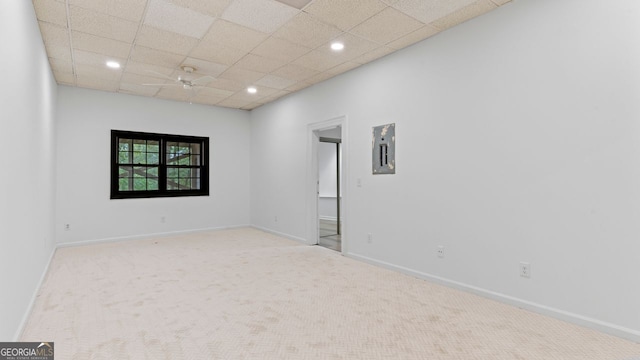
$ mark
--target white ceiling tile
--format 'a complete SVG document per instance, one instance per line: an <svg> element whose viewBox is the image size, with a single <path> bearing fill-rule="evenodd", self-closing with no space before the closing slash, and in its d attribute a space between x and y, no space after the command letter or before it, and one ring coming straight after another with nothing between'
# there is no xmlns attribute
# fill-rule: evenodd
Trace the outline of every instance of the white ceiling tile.
<svg viewBox="0 0 640 360"><path fill-rule="evenodd" d="M311 51L312 49L301 45L295 44L285 40L272 37L270 37L252 50L251 53L272 59L276 59L288 62L292 61Z"/></svg>
<svg viewBox="0 0 640 360"><path fill-rule="evenodd" d="M231 2L231 0L170 0L174 4L183 7L215 17L220 17L226 8Z"/></svg>
<svg viewBox="0 0 640 360"><path fill-rule="evenodd" d="M395 8L417 19L426 24L430 23L434 21L474 2L476 0L449 0L445 1L437 0L399 0L392 6Z"/></svg>
<svg viewBox="0 0 640 360"><path fill-rule="evenodd" d="M121 74L121 70L110 69L105 67L81 64L76 64L77 80L78 86L109 91L116 91L119 87L119 79Z"/></svg>
<svg viewBox="0 0 640 360"><path fill-rule="evenodd" d="M364 21L383 10L388 6L379 0L360 0L356 1L334 0L316 0L303 10L324 22L335 26L342 30L348 30Z"/></svg>
<svg viewBox="0 0 640 360"><path fill-rule="evenodd" d="M61 73L73 74L73 69L72 64L70 61L66 61L54 58L49 58L49 61L52 71L56 72Z"/></svg>
<svg viewBox="0 0 640 360"><path fill-rule="evenodd" d="M268 102L278 99L287 95L291 93L291 91L286 90L282 90L273 94L262 99L261 100Z"/></svg>
<svg viewBox="0 0 640 360"><path fill-rule="evenodd" d="M310 82L300 81L285 89L286 91L295 92L311 86L312 85L314 85Z"/></svg>
<svg viewBox="0 0 640 360"><path fill-rule="evenodd" d="M79 50L74 50L74 60L76 65L89 65L98 68L102 67L114 71L120 71L107 68L106 62L111 60L120 62L122 65L126 59L120 58L116 58L108 56L101 54Z"/></svg>
<svg viewBox="0 0 640 360"><path fill-rule="evenodd" d="M253 54L248 54L238 61L234 66L234 67L251 70L264 73L268 73L277 69L281 67L286 64L285 62L280 60L267 58Z"/></svg>
<svg viewBox="0 0 640 360"><path fill-rule="evenodd" d="M390 47L394 49L401 49L430 37L438 33L440 30L430 25L426 25L421 28L398 39L387 44Z"/></svg>
<svg viewBox="0 0 640 360"><path fill-rule="evenodd" d="M358 57L379 47L380 45L360 37L347 33L345 33L335 38L330 42L319 47L315 50L330 54L334 57L340 58L344 61ZM340 51L331 51L330 45L335 41L340 42L344 44L344 49Z"/></svg>
<svg viewBox="0 0 640 360"><path fill-rule="evenodd" d="M173 82L164 78L154 77L155 74L142 75L128 72L125 71L122 75L121 80L122 83L135 84L145 86L151 86L150 84L168 84ZM157 90L158 86L153 86ZM144 85L148 84L150 85Z"/></svg>
<svg viewBox="0 0 640 360"><path fill-rule="evenodd" d="M327 51L321 51L315 50L307 54L291 63L308 68L320 71L324 71L336 66L346 61L338 56L335 55Z"/></svg>
<svg viewBox="0 0 640 360"><path fill-rule="evenodd" d="M135 46L130 59L139 62L146 63L163 67L168 68L178 68L182 63L185 58L185 56L170 53L149 48L141 46Z"/></svg>
<svg viewBox="0 0 640 360"><path fill-rule="evenodd" d="M335 76L337 76L335 74L328 72L323 72L319 74L312 77L306 80L311 82L314 84L319 83Z"/></svg>
<svg viewBox="0 0 640 360"><path fill-rule="evenodd" d="M277 1L288 5L297 9L302 9L313 0L275 0Z"/></svg>
<svg viewBox="0 0 640 360"><path fill-rule="evenodd" d="M75 85L75 78L73 74L69 73L68 73L53 71L53 74L55 79L58 84L71 85Z"/></svg>
<svg viewBox="0 0 640 360"><path fill-rule="evenodd" d="M74 49L82 50L97 53L102 53L109 56L126 59L129 55L131 48L131 44L107 38L105 38L89 34L76 31L72 31L72 37Z"/></svg>
<svg viewBox="0 0 640 360"><path fill-rule="evenodd" d="M211 62L206 61L194 58L188 58L184 60L183 64L195 67L197 73L202 75L217 76L224 72L228 67L227 65Z"/></svg>
<svg viewBox="0 0 640 360"><path fill-rule="evenodd" d="M299 13L299 10L273 0L263 0L259 1L251 0L234 0L223 13L222 18L265 33L272 33L297 14Z"/></svg>
<svg viewBox="0 0 640 360"><path fill-rule="evenodd" d="M232 95L227 99L234 100L245 101L248 103L255 102L263 98L267 97L281 91L277 89L272 89L267 87L261 86L255 86L257 89L257 93L253 94L248 93L245 89L239 91Z"/></svg>
<svg viewBox="0 0 640 360"><path fill-rule="evenodd" d="M382 46L368 53L363 54L363 55L352 60L353 61L361 64L365 64L372 61L385 56L395 51L395 49L386 46Z"/></svg>
<svg viewBox="0 0 640 360"><path fill-rule="evenodd" d="M198 39L172 32L159 29L146 25L140 29L135 44L143 46L176 54L184 55L188 55L191 51L198 43Z"/></svg>
<svg viewBox="0 0 640 360"><path fill-rule="evenodd" d="M363 65L355 62L346 62L339 65L328 70L326 71L329 73L336 75L343 73Z"/></svg>
<svg viewBox="0 0 640 360"><path fill-rule="evenodd" d="M67 29L54 24L40 21L39 25L47 53L48 57L70 62L71 62L71 54L69 38Z"/></svg>
<svg viewBox="0 0 640 360"><path fill-rule="evenodd" d="M144 24L183 35L201 39L205 34L214 21L213 17L201 13L190 9L181 7L164 0L149 0L147 12L144 20Z"/></svg>
<svg viewBox="0 0 640 360"><path fill-rule="evenodd" d="M125 74L130 73L139 75L144 76L148 76L158 78L166 78L166 76L169 76L174 72L175 68L169 68L151 64L139 62L133 60L129 60L126 64L125 70Z"/></svg>
<svg viewBox="0 0 640 360"><path fill-rule="evenodd" d="M273 34L274 37L286 40L304 46L314 48L319 46L329 41L343 32L334 26L325 23L304 12L303 11Z"/></svg>
<svg viewBox="0 0 640 360"><path fill-rule="evenodd" d="M208 44L218 44L248 52L254 48L268 37L268 35L264 33L236 24L223 20L217 20L212 26L204 37L202 42Z"/></svg>
<svg viewBox="0 0 640 360"><path fill-rule="evenodd" d="M218 78L232 80L243 83L243 84L248 85L258 80L267 74L240 68L233 66L228 69L223 73Z"/></svg>
<svg viewBox="0 0 640 360"><path fill-rule="evenodd" d="M291 79L281 77L273 75L268 75L254 83L259 86L264 86L275 89L284 89L296 83L296 81Z"/></svg>
<svg viewBox="0 0 640 360"><path fill-rule="evenodd" d="M208 87L204 87L198 90L199 95L201 95L209 97L217 97L223 99L228 97L235 93L235 91L226 90L222 89Z"/></svg>
<svg viewBox="0 0 640 360"><path fill-rule="evenodd" d="M72 61L71 52L68 46L58 46L46 44L45 46L47 54L50 58L52 58L59 59L64 61L71 62Z"/></svg>
<svg viewBox="0 0 640 360"><path fill-rule="evenodd" d="M98 36L117 40L129 43L133 42L139 25L135 22L86 9L74 6L70 6L71 20L71 26L72 30L92 34Z"/></svg>
<svg viewBox="0 0 640 360"><path fill-rule="evenodd" d="M236 92L242 89L246 88L246 85L242 82L235 80L230 80L221 78L217 78L205 85L208 87L215 89L223 90L227 91Z"/></svg>
<svg viewBox="0 0 640 360"><path fill-rule="evenodd" d="M54 24L40 21L39 24L44 43L48 45L54 46L69 47L70 45L68 31L68 29Z"/></svg>
<svg viewBox="0 0 640 360"><path fill-rule="evenodd" d="M146 86L135 83L128 83L123 80L120 85L118 92L136 95L146 96L151 97L155 96L160 89L158 87Z"/></svg>
<svg viewBox="0 0 640 360"><path fill-rule="evenodd" d="M202 41L190 54L190 57L227 65L231 65L235 63L240 59L247 54L247 51L238 49L215 43Z"/></svg>
<svg viewBox="0 0 640 360"><path fill-rule="evenodd" d="M37 15L38 20L50 23L55 24L62 27L67 27L67 21L66 6L64 2L55 1L49 0L33 0L33 4Z"/></svg>
<svg viewBox="0 0 640 360"><path fill-rule="evenodd" d="M312 77L313 76L317 75L320 71L307 68L306 67L294 64L290 64L288 65L276 70L270 74L290 79L297 81L301 81Z"/></svg>
<svg viewBox="0 0 640 360"><path fill-rule="evenodd" d="M69 4L113 16L132 21L139 22L143 15L146 3L146 0L102 0L98 1L94 0L68 0Z"/></svg>
<svg viewBox="0 0 640 360"><path fill-rule="evenodd" d="M252 101L244 100L237 100L228 98L216 104L219 106L237 109L239 109L247 105L252 103Z"/></svg>
<svg viewBox="0 0 640 360"><path fill-rule="evenodd" d="M431 23L430 25L442 30L446 29L488 12L497 8L495 4L489 0L480 0L461 8Z"/></svg>
<svg viewBox="0 0 640 360"><path fill-rule="evenodd" d="M350 30L351 33L381 44L385 44L399 38L420 28L425 25L418 21L404 14L399 11L389 7L361 24Z"/></svg>

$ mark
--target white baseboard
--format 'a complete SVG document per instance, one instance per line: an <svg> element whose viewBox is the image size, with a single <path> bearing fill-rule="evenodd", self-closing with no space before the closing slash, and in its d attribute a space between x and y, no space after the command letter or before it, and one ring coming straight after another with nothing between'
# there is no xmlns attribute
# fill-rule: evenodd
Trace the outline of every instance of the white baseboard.
<svg viewBox="0 0 640 360"><path fill-rule="evenodd" d="M638 343L640 343L640 331L624 327L577 314L557 309L492 291L422 272L360 255L351 253L344 254L351 258L399 272L446 286L471 293L543 315L551 317L581 326L589 328Z"/></svg>
<svg viewBox="0 0 640 360"><path fill-rule="evenodd" d="M54 247L50 255L46 265L42 273L33 293L26 310L16 331L13 341L16 342L21 338L23 332L32 310L40 290L48 273L51 264L57 248Z"/></svg>
<svg viewBox="0 0 640 360"><path fill-rule="evenodd" d="M299 237L277 231L263 227L255 225L251 225L250 227L269 233L276 235L296 241L309 245L311 245L303 238Z"/></svg>
<svg viewBox="0 0 640 360"><path fill-rule="evenodd" d="M137 240L161 237L166 237L211 231L216 231L247 227L252 227L248 225L237 225L205 228L167 232L136 235L118 237L95 239L75 242L57 243L58 248L70 247L99 244L133 240Z"/></svg>

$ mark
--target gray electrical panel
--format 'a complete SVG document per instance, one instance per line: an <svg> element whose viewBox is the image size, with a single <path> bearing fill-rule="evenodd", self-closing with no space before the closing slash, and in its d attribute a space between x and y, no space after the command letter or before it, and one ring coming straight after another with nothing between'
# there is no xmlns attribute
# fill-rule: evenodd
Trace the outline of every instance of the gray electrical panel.
<svg viewBox="0 0 640 360"><path fill-rule="evenodd" d="M372 152L372 174L395 174L395 123L390 124L373 127Z"/></svg>

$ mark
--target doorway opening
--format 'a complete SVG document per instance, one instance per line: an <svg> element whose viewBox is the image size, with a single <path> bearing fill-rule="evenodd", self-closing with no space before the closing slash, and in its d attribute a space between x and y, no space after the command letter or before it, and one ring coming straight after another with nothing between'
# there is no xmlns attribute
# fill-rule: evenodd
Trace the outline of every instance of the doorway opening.
<svg viewBox="0 0 640 360"><path fill-rule="evenodd" d="M334 128L320 131L318 131L319 142L317 155L318 161L318 225L319 223L317 244L324 247L337 251L342 251L342 213L341 209L342 199L342 175L342 151L341 146L342 128L339 126Z"/></svg>
<svg viewBox="0 0 640 360"><path fill-rule="evenodd" d="M308 139L307 158L307 195L306 240L309 245L320 245L344 253L348 253L349 227L348 185L349 174L347 133L348 127L346 115L331 119L309 124L307 128Z"/></svg>

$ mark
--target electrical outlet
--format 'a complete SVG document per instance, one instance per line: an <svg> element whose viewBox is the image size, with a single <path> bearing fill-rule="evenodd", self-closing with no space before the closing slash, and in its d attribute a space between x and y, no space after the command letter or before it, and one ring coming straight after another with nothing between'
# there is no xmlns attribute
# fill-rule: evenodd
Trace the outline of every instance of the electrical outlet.
<svg viewBox="0 0 640 360"><path fill-rule="evenodd" d="M373 237L371 233L368 233L367 236L367 243L370 244L373 242Z"/></svg>
<svg viewBox="0 0 640 360"><path fill-rule="evenodd" d="M163 216L160 218L160 222L162 223L166 223L166 218L167 217Z"/></svg>
<svg viewBox="0 0 640 360"><path fill-rule="evenodd" d="M70 225L71 224L65 224L64 226L64 230L66 231L70 231L71 230Z"/></svg>
<svg viewBox="0 0 640 360"><path fill-rule="evenodd" d="M274 222L278 222L278 216L276 216L278 215L274 216Z"/></svg>
<svg viewBox="0 0 640 360"><path fill-rule="evenodd" d="M531 264L526 262L520 262L520 269L519 273L521 277L528 278L532 277L531 276Z"/></svg>
<svg viewBox="0 0 640 360"><path fill-rule="evenodd" d="M441 245L437 247L437 256L440 258L444 258L444 246Z"/></svg>

